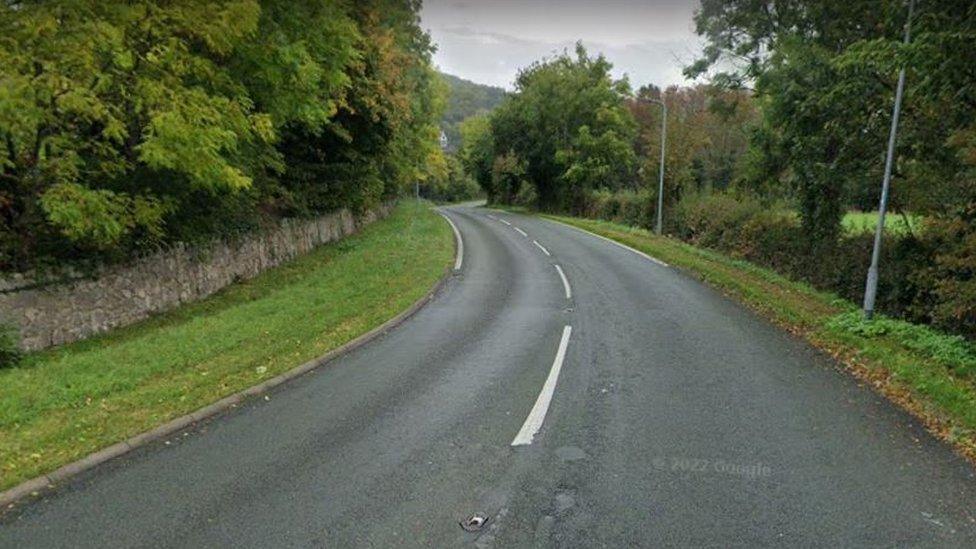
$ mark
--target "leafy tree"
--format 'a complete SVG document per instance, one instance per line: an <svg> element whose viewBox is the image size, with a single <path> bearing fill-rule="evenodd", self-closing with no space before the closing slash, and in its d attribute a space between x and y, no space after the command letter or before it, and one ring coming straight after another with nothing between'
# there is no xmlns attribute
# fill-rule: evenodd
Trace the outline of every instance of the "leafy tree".
<svg viewBox="0 0 976 549"><path fill-rule="evenodd" d="M456 202L474 199L481 193L480 187L465 170L458 156L446 154L444 158L444 173L432 174L427 183L420 191L425 198L441 202Z"/></svg>
<svg viewBox="0 0 976 549"><path fill-rule="evenodd" d="M631 145L636 129L633 118L625 106L625 98L630 94L627 80L614 80L610 75L611 64L601 56L592 59L581 44L577 44L574 57L567 53L534 64L520 72L516 80L516 91L492 114L491 121L496 155L511 153L525 163L526 178L535 187L540 207L544 209L567 209L578 211L582 206L580 200L587 190L602 186L618 188L632 181L635 159Z"/></svg>
<svg viewBox="0 0 976 549"><path fill-rule="evenodd" d="M0 125L3 220L7 243L5 263L23 263L46 246L56 246L59 234L95 248L110 248L138 227L153 235L162 230L163 214L173 208L159 190L146 183L145 172L167 173L165 187L184 187L216 193L246 189L251 182L241 153L247 145L269 143L275 138L270 118L253 110L252 102L221 62L256 29L260 10L256 1L192 2L171 3L74 2L25 2L0 5Z"/></svg>
<svg viewBox="0 0 976 549"><path fill-rule="evenodd" d="M493 181L492 174L495 148L490 119L487 115L476 115L466 119L460 124L461 146L458 156L465 170L474 179L487 195L489 203L495 202L499 200L496 190L492 185Z"/></svg>
<svg viewBox="0 0 976 549"><path fill-rule="evenodd" d="M491 175L491 188L496 199L500 202L506 204L512 204L520 193L523 195L522 206L537 207L538 203L528 203L525 197L530 195L537 201L537 196L527 191L523 191L523 187L530 185L524 178L526 174L526 164L514 152L510 151L494 158Z"/></svg>
<svg viewBox="0 0 976 549"><path fill-rule="evenodd" d="M936 212L946 205L963 170L950 141L955 132L971 124L973 108L959 98L972 98L973 64L965 60L974 43L972 2L919 3L914 23L915 36L910 47L900 44L908 7L902 2L862 3L765 1L761 2L722 2L705 0L696 16L697 29L708 41L704 57L686 70L691 77L704 74L714 67L722 67L709 75L716 84L731 87L753 85L763 107L764 120L750 156L751 175L769 177L793 189L799 199L804 227L813 240L829 244L838 237L840 216L849 207L873 208L876 204L897 71L904 65L909 69L899 141L899 155L893 185L892 204L895 208Z"/></svg>
<svg viewBox="0 0 976 549"><path fill-rule="evenodd" d="M275 0L189 0L181 2L61 0L0 3L0 269L21 269L60 259L119 257L166 243L249 229L269 215L301 215L342 207L367 208L444 163L437 144L437 121L444 106L443 92L430 65L431 42L420 26L416 0L314 0L298 3Z"/></svg>
<svg viewBox="0 0 976 549"><path fill-rule="evenodd" d="M840 216L846 208L876 208L897 74L904 66L907 76L892 182L891 206L927 216L924 231L905 245L923 249L907 276L918 290L913 314L971 336L976 332L976 287L974 281L976 186L976 67L970 53L976 49L976 4L965 0L916 3L910 45L901 43L908 12L907 2L792 2L788 0L738 1L704 0L696 16L697 29L708 41L704 56L685 71L690 76L707 75L716 84L727 87L754 86L763 117L754 132L743 175L750 187L771 194L786 188L799 198L805 235L821 245L832 245L838 237Z"/></svg>

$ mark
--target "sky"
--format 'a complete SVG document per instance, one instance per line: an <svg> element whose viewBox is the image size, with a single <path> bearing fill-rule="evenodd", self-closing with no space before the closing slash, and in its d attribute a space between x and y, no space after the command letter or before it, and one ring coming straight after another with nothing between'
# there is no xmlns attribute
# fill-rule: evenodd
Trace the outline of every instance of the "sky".
<svg viewBox="0 0 976 549"><path fill-rule="evenodd" d="M634 89L648 83L663 86L688 83L680 72L700 51L700 41L694 32L693 15L699 0L425 0L421 16L422 24L438 47L433 60L440 70L472 81L511 89L518 70L541 58L566 49L572 50L576 41L581 40L591 54L602 53L613 63L615 77L627 74Z"/></svg>

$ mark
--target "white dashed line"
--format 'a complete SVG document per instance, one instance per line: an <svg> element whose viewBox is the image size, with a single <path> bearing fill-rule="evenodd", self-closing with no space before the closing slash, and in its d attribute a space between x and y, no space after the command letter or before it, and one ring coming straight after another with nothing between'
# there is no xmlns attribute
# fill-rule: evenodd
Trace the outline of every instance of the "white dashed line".
<svg viewBox="0 0 976 549"><path fill-rule="evenodd" d="M540 429L543 423L552 399L562 365L564 361L572 329L568 324L564 328L559 346L549 374L534 405L520 430L512 442L511 446L530 445L534 437Z"/></svg>
<svg viewBox="0 0 976 549"><path fill-rule="evenodd" d="M551 253L543 246L537 241L533 240L533 244L537 247L547 256L551 256Z"/></svg>
<svg viewBox="0 0 976 549"><path fill-rule="evenodd" d="M565 292L565 296L567 300L572 298L571 288L569 284L568 280L560 266L556 263L554 266L558 273L563 283Z"/></svg>
<svg viewBox="0 0 976 549"><path fill-rule="evenodd" d="M511 223L504 219L499 218L498 220L502 223L506 225L511 226Z"/></svg>
<svg viewBox="0 0 976 549"><path fill-rule="evenodd" d="M513 226L514 230L520 234L524 237L528 237L528 234L524 231L518 227Z"/></svg>

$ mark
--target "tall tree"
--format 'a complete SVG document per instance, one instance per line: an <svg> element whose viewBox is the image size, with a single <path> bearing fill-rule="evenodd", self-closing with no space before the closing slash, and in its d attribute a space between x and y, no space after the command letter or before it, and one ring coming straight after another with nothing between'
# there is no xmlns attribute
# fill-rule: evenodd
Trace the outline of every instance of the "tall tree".
<svg viewBox="0 0 976 549"><path fill-rule="evenodd" d="M630 90L627 80L614 80L610 74L611 65L603 56L591 57L580 43L572 56L567 53L534 64L520 72L516 80L516 91L492 115L492 129L497 155L511 152L525 163L526 177L535 188L541 208L580 211L586 191L597 187L618 188L631 182L636 161L631 144L636 130L634 119L624 104Z"/></svg>
<svg viewBox="0 0 976 549"><path fill-rule="evenodd" d="M443 90L430 65L431 42L419 25L418 0L314 0L298 3L275 0L190 0L174 2L102 0L0 2L0 269L24 269L46 261L126 255L167 242L191 240L251 228L268 215L300 215L340 207L367 208L433 169L447 169L437 144L437 121L444 106Z"/></svg>

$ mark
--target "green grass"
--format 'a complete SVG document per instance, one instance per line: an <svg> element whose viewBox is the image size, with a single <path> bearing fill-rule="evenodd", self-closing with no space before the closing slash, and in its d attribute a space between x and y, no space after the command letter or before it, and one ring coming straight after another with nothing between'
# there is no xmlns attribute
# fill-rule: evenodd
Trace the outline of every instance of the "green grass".
<svg viewBox="0 0 976 549"><path fill-rule="evenodd" d="M429 291L453 260L453 233L445 221L425 205L409 201L398 206L390 216L367 227L361 233L320 248L303 257L228 288L210 298L99 337L27 356L20 366L0 372L0 490L12 486L288 370L344 344L398 314Z"/></svg>
<svg viewBox="0 0 976 549"><path fill-rule="evenodd" d="M946 335L928 327L881 317L870 322L864 321L856 305L837 296L785 278L772 271L669 238L656 236L646 231L604 221L544 215L549 218L605 236L661 259L694 275L846 363L857 376L922 419L932 432L951 443L970 459L976 458L976 349L972 343L957 336Z"/></svg>
<svg viewBox="0 0 976 549"><path fill-rule="evenodd" d="M873 233L876 229L878 217L878 212L858 212L852 211L846 213L842 219L842 225L846 234L853 235L865 233ZM894 213L890 213L886 215L885 226L885 232L890 234L901 235L912 233L917 233L922 226L922 218L918 215Z"/></svg>

